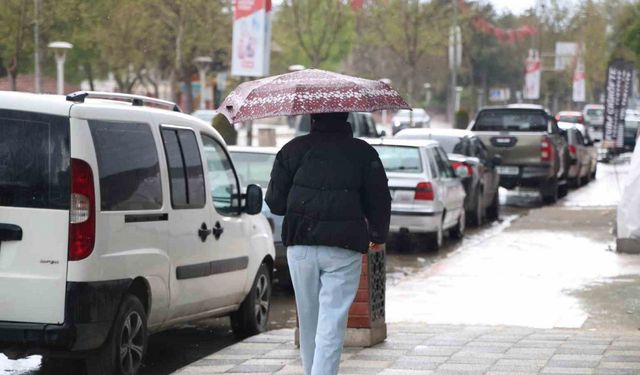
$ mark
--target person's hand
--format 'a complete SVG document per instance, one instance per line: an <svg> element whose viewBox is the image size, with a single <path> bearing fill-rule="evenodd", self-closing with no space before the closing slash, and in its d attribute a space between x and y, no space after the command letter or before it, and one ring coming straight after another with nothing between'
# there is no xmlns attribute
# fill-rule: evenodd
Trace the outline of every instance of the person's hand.
<svg viewBox="0 0 640 375"><path fill-rule="evenodd" d="M370 242L369 247L370 250L374 252L377 252L382 250L383 248L383 244L375 243L374 242Z"/></svg>

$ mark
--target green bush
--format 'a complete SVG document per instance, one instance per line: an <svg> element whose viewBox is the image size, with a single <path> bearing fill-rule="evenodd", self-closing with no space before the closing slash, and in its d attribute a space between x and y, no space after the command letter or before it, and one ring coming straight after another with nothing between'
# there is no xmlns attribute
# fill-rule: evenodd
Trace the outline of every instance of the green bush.
<svg viewBox="0 0 640 375"><path fill-rule="evenodd" d="M455 118L454 127L457 129L466 129L469 123L469 114L466 110L462 109L459 109L455 114Z"/></svg>

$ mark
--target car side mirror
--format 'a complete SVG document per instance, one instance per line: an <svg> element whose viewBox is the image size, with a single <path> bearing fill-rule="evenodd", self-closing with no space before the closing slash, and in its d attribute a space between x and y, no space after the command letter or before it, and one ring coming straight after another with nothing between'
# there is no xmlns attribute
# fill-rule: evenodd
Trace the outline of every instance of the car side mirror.
<svg viewBox="0 0 640 375"><path fill-rule="evenodd" d="M502 164L502 158L501 156L496 154L497 155L493 155L492 159L491 157L491 162L493 166L498 166Z"/></svg>
<svg viewBox="0 0 640 375"><path fill-rule="evenodd" d="M469 176L469 173L467 167L464 165L462 164L455 168L455 175L459 178L465 178Z"/></svg>
<svg viewBox="0 0 640 375"><path fill-rule="evenodd" d="M245 203L244 212L250 215L256 215L262 211L263 199L263 195L262 188L254 184L252 184L247 186L245 198Z"/></svg>
<svg viewBox="0 0 640 375"><path fill-rule="evenodd" d="M385 130L381 130L383 131L380 131L379 136L381 137L385 137L387 135Z"/></svg>

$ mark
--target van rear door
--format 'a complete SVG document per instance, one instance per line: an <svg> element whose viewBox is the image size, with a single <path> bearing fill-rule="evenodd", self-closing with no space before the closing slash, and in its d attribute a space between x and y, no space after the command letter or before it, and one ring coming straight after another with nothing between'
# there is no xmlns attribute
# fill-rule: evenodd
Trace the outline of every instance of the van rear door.
<svg viewBox="0 0 640 375"><path fill-rule="evenodd" d="M67 117L20 111L0 109L0 203L0 321L62 324L64 317L70 197L70 166L69 121Z"/></svg>

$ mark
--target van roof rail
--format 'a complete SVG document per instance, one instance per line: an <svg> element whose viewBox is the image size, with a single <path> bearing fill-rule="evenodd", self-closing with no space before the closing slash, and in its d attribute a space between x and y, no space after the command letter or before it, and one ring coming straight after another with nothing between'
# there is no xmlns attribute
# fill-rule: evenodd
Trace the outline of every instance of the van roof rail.
<svg viewBox="0 0 640 375"><path fill-rule="evenodd" d="M77 91L66 95L66 100L76 103L84 103L86 98L91 98L112 100L129 102L134 106L145 106L149 104L152 106L161 107L177 112L182 112L179 106L173 102L141 95L108 92L88 91Z"/></svg>

